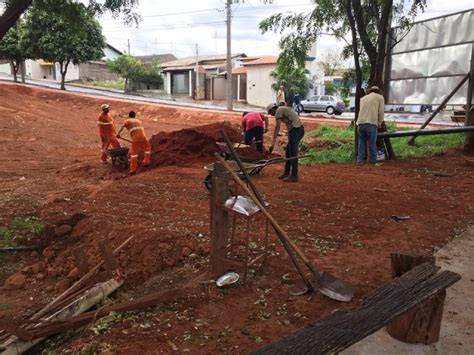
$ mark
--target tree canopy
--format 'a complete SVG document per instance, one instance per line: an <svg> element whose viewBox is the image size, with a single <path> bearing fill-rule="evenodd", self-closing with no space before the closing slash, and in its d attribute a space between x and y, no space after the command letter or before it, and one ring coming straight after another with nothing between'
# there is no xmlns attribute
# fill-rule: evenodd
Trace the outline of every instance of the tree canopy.
<svg viewBox="0 0 474 355"><path fill-rule="evenodd" d="M357 113L362 79L361 58L366 57L370 66L369 75L369 85L377 85L383 88L383 73L385 56L395 40L389 31L392 24L400 26L400 30L408 30L417 13L424 10L427 0L401 0L397 1L389 0L314 0L315 9L308 13L281 13L271 16L260 23L260 29L264 32L272 30L282 34L291 29L290 34L285 34L280 41L282 55L294 58L301 66L307 53L318 36L325 35L330 35L346 42L347 46L343 52L353 54L357 85L356 98L356 111ZM386 40L390 37L388 45Z"/></svg>
<svg viewBox="0 0 474 355"><path fill-rule="evenodd" d="M17 75L21 62L28 57L26 49L21 46L20 39L24 31L24 27L23 22L20 26L11 28L0 42L0 59L5 59L9 61L13 69L14 81L17 82Z"/></svg>
<svg viewBox="0 0 474 355"><path fill-rule="evenodd" d="M76 13L76 26L70 26L67 16L64 12L54 7L47 11L41 7L32 7L26 17L24 39L24 47L29 49L30 57L34 59L41 59L52 62L58 62L60 66L61 78L61 88L65 89L64 82L68 67L70 63L76 64L92 60L100 60L103 56L103 49L105 46L105 39L100 25L91 12L82 3L71 3L67 5L69 10Z"/></svg>
<svg viewBox="0 0 474 355"><path fill-rule="evenodd" d="M125 78L125 86L124 90L127 92L130 91L130 83L131 81L143 83L149 85L157 86L163 83L163 78L161 74L160 64L158 60L145 64L134 57L129 55L123 55L114 60L107 60L107 64L111 72L116 73Z"/></svg>
<svg viewBox="0 0 474 355"><path fill-rule="evenodd" d="M292 58L284 57L279 57L275 70L270 75L276 80L272 85L273 90L277 91L282 84L285 88L285 94L291 103L295 95L298 94L304 97L312 86L309 76L310 72L303 67L297 65Z"/></svg>
<svg viewBox="0 0 474 355"><path fill-rule="evenodd" d="M122 15L126 24L136 23L140 20L140 16L134 11L138 4L138 0L107 0L103 1L93 0L88 0L88 8L93 14L100 15L107 11L115 17ZM34 0L7 0L5 6L5 10L0 17L0 40L6 33L16 22L20 17L32 4ZM77 17L78 13L74 7L69 6L77 1L71 0L35 0L35 6L44 10L58 11L62 13L63 17L71 24L76 24Z"/></svg>

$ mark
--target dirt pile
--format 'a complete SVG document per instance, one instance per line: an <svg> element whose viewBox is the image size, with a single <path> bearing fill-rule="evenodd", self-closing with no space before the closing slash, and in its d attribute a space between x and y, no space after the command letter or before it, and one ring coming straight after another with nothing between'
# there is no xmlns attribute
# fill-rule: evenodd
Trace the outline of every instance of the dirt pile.
<svg viewBox="0 0 474 355"><path fill-rule="evenodd" d="M208 163L215 160L214 155L219 149L215 142L223 140L221 136L220 130L224 129L233 142L239 142L243 139L241 133L231 125L223 123L216 123L168 133L161 132L151 137L150 142L152 149L151 167L162 166L189 166L197 164Z"/></svg>

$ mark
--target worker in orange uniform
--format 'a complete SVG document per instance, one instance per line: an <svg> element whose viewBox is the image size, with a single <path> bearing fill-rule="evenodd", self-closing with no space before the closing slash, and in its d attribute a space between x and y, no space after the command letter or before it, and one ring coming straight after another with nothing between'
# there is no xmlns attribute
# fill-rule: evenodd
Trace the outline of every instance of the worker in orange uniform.
<svg viewBox="0 0 474 355"><path fill-rule="evenodd" d="M102 113L97 117L99 130L101 141L102 156L101 157L102 163L107 163L107 156L106 152L109 147L116 148L122 147L116 137L116 130L114 121L112 117L109 112L110 108L109 104L102 104L101 107Z"/></svg>
<svg viewBox="0 0 474 355"><path fill-rule="evenodd" d="M128 130L131 136L132 140L130 155L131 159L130 166L130 175L135 175L137 170L138 164L138 155L141 149L144 153L143 166L150 166L151 148L150 144L144 133L144 128L141 121L135 118L137 114L133 111L129 111L129 117L124 123L117 134L117 138L120 138L120 134L125 127Z"/></svg>

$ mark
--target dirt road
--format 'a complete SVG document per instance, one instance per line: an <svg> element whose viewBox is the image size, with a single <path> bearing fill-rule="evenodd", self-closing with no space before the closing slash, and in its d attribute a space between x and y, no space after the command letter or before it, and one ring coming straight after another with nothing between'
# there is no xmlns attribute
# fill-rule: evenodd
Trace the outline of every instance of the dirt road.
<svg viewBox="0 0 474 355"><path fill-rule="evenodd" d="M343 164L318 165L301 168L300 183L287 185L276 179L281 167L270 167L254 180L271 203L271 211L287 232L321 269L330 271L351 282L356 288L356 299L350 304L341 304L318 295L310 298L289 296L286 278L297 279L293 268L276 239L272 236L273 253L264 272L257 270L246 285L226 290L197 286L195 290L177 298L177 302L112 320L97 335L88 327L75 333L61 346L60 350L109 351L115 353L188 351L194 353L236 352L247 353L341 307L354 307L364 294L390 279L389 253L395 249L430 253L450 240L473 220L472 186L473 180L472 168L465 166L459 149L442 156L384 163L380 166ZM127 282L115 297L119 300L190 281L199 271L208 268L209 248L209 196L202 183L205 173L202 167L212 160L212 156L187 159L185 166L161 164L130 178L123 172L101 164L96 118L102 100L68 93L0 84L0 136L4 143L0 151L0 225L5 225L16 216L35 215L47 226L47 232L38 240L29 241L42 245L41 253L1 256L0 284L18 270L27 278L23 288L0 291L0 315L20 316L38 309L74 279L71 250L79 246L84 248L92 266L99 261L98 242L105 238L116 246L134 234L134 243L118 257ZM131 108L137 111L148 135L224 121L237 125L240 115L234 115L108 100L119 125ZM70 224L73 230L66 236L58 237L52 232L55 226ZM253 233L259 237L263 235L264 224L256 221ZM409 215L411 220L395 223L391 215ZM308 131L317 124L306 125Z"/></svg>

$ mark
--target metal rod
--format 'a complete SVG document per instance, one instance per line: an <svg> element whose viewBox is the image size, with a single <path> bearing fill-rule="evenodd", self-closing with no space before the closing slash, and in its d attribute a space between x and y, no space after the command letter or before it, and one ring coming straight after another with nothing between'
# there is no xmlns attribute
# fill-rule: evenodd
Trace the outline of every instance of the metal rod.
<svg viewBox="0 0 474 355"><path fill-rule="evenodd" d="M418 136L429 135L433 135L450 134L455 133L474 132L474 126L464 126L462 127L451 128L443 129L417 130L400 131L390 132L386 132L378 133L377 137L384 138L392 138L412 136L414 137Z"/></svg>
<svg viewBox="0 0 474 355"><path fill-rule="evenodd" d="M394 81L411 80L426 79L439 78L459 77L463 77L467 74L466 73L463 73L459 74L445 74L421 76L412 76L402 77L390 78L390 82Z"/></svg>
<svg viewBox="0 0 474 355"><path fill-rule="evenodd" d="M466 103L465 122L465 126L467 126L469 122L470 112L471 110L472 100L474 81L474 42L471 46L471 56L470 71L470 75L467 94L466 99Z"/></svg>
<svg viewBox="0 0 474 355"><path fill-rule="evenodd" d="M453 90L442 102L437 108L428 118L422 125L420 128L420 130L424 129L431 121L441 110L461 87L468 79L469 78L469 74L463 78L460 82ZM416 140L416 135L413 135L413 139L412 137L407 143L411 145L414 144L415 138Z"/></svg>

